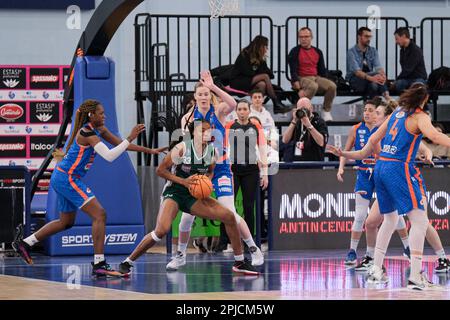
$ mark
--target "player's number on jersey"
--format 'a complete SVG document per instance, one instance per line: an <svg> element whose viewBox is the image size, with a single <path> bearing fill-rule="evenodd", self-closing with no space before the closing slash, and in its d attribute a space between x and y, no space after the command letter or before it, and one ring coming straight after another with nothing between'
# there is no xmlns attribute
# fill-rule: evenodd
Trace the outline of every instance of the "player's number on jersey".
<svg viewBox="0 0 450 320"><path fill-rule="evenodd" d="M389 132L389 133L392 137L392 141L395 140L396 135L398 134L398 130L397 125L398 120L397 118L393 125Z"/></svg>

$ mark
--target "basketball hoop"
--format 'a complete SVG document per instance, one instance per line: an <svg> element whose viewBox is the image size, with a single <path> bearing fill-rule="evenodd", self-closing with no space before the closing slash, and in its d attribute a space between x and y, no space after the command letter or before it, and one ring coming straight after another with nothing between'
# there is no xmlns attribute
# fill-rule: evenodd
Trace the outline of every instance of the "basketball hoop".
<svg viewBox="0 0 450 320"><path fill-rule="evenodd" d="M211 19L218 18L219 16L222 17L228 14L234 14L239 13L239 0L208 0L210 8L211 15Z"/></svg>

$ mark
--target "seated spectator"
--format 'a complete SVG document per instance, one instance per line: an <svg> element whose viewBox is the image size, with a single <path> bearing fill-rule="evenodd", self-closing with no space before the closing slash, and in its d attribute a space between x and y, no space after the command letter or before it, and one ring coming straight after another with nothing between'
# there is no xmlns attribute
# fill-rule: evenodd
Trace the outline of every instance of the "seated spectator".
<svg viewBox="0 0 450 320"><path fill-rule="evenodd" d="M258 35L252 41L248 46L241 51L234 64L231 72L230 85L232 88L248 92L254 88L258 88L272 99L275 113L284 113L290 111L290 109L281 103L281 102L277 97L270 79L274 78L273 72L269 68L266 62L266 58L268 50L268 38Z"/></svg>
<svg viewBox="0 0 450 320"><path fill-rule="evenodd" d="M432 151L434 160L443 160L450 159L450 148L443 146L435 144L429 139L425 137L424 137L422 141L423 141L424 145L430 149ZM445 130L443 126L439 123L434 123L434 127L440 132L445 133Z"/></svg>
<svg viewBox="0 0 450 320"><path fill-rule="evenodd" d="M313 109L311 102L308 98L304 97L297 102L297 107L293 112L293 119L284 133L282 137L282 141L285 145L284 150L285 155L284 160L287 161L324 161L325 149L328 139L328 130L325 122ZM287 157L286 158L286 153L292 155Z"/></svg>
<svg viewBox="0 0 450 320"><path fill-rule="evenodd" d="M323 111L322 116L325 121L332 121L331 111L333 100L336 95L336 84L325 77L327 72L322 51L317 48L312 46L312 41L313 35L311 29L307 27L303 27L298 31L299 45L295 47L289 52L288 59L292 86L294 90L298 91L299 97L305 97L312 99L317 93L324 94Z"/></svg>
<svg viewBox="0 0 450 320"><path fill-rule="evenodd" d="M422 50L414 42L410 37L410 33L408 27L400 27L394 33L396 45L397 43L400 48L400 63L402 71L398 76L396 80L392 85L391 89L395 90L399 92L409 88L412 84L417 82L422 83L426 83L427 75Z"/></svg>
<svg viewBox="0 0 450 320"><path fill-rule="evenodd" d="M357 38L357 44L347 51L347 73L346 78L349 82L352 89L370 98L379 95L383 95L388 100L390 99L388 89L386 85L386 74L380 63L378 52L375 48L370 46L370 41L372 37L371 30L365 26L358 29Z"/></svg>

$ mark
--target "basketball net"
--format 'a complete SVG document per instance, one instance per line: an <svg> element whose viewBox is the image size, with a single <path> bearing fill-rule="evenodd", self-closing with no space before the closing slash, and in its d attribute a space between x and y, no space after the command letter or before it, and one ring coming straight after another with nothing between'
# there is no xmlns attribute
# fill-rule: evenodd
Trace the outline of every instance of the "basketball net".
<svg viewBox="0 0 450 320"><path fill-rule="evenodd" d="M211 15L211 19L218 18L219 16L222 17L228 14L234 14L239 13L239 0L208 0L210 8Z"/></svg>

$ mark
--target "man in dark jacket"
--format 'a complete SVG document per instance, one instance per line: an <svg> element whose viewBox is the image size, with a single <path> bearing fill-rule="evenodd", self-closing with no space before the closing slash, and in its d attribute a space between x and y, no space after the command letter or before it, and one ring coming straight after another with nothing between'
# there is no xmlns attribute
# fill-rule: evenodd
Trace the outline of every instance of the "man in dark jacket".
<svg viewBox="0 0 450 320"><path fill-rule="evenodd" d="M393 89L394 89L400 92L410 87L414 82L426 83L427 75L422 50L414 42L410 37L410 33L408 27L400 27L394 33L396 44L398 44L400 48L400 62L402 70L393 84Z"/></svg>
<svg viewBox="0 0 450 320"><path fill-rule="evenodd" d="M336 87L335 83L325 77L327 72L325 66L323 54L321 50L312 46L312 33L311 29L307 27L303 27L298 31L298 35L300 44L292 49L288 56L292 85L294 89L298 91L300 97L305 97L312 99L317 93L324 94L324 99L322 117L327 121L332 120L331 113L332 104L336 94Z"/></svg>

